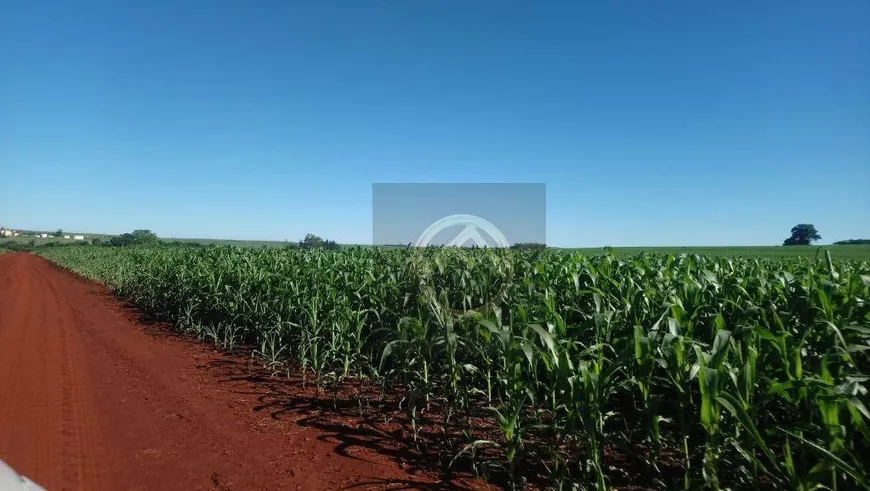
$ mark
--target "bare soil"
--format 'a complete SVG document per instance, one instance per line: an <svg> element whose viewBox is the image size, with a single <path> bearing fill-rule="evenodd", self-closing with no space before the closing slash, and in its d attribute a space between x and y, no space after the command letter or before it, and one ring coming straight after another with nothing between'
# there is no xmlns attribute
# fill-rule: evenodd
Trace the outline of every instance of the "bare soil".
<svg viewBox="0 0 870 491"><path fill-rule="evenodd" d="M445 479L441 463L403 444L407 434L385 422L382 426L344 415L328 396L318 397L292 383L280 383L253 370L243 357L232 357L154 325L141 322L135 313L99 286L62 271L41 258L24 252L0 255L0 459L49 490L203 490L484 489L488 486L461 473Z"/></svg>

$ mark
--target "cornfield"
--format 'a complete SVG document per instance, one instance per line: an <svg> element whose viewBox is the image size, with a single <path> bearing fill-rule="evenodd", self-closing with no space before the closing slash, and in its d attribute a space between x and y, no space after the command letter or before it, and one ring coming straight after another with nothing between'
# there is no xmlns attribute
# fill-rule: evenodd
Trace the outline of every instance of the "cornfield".
<svg viewBox="0 0 870 491"><path fill-rule="evenodd" d="M392 394L416 432L423 413L450 428L463 429L446 466L463 465L483 475L502 476L505 486L600 490L623 486L665 489L869 489L870 437L867 386L870 354L870 263L819 258L760 259L640 254L629 258L550 251L434 249L358 249L299 251L212 246L203 248L57 247L41 253L57 264L103 283L147 313L226 351L250 346L257 360L276 374L295 371L327 393L351 381L366 381ZM480 413L492 437L480 438L480 417ZM533 480L533 471L548 481Z"/></svg>

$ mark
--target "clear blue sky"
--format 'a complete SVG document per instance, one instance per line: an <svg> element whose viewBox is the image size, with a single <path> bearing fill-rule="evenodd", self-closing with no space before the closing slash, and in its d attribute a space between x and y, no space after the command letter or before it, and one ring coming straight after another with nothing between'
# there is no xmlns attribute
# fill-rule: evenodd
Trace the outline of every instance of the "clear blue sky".
<svg viewBox="0 0 870 491"><path fill-rule="evenodd" d="M342 242L371 241L371 186L373 182L546 182L549 243L562 246L701 245L778 245L796 223L814 223L828 241L870 237L870 7L868 0L804 1L432 1L146 0L137 2L45 0L10 0L0 9L0 224L14 227L112 233L147 227L164 236L296 240L309 231Z"/></svg>

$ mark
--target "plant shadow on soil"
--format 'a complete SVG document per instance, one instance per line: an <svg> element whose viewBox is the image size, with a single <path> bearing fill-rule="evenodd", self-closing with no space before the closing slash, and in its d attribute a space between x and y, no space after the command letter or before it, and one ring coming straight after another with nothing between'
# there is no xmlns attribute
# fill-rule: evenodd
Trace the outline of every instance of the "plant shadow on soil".
<svg viewBox="0 0 870 491"><path fill-rule="evenodd" d="M389 481L392 486L403 485L400 489L443 490L452 489L487 489L483 481L473 481L467 461L449 470L451 454L438 451L444 441L457 441L458 435L443 435L440 424L428 418L422 418L417 422L420 428L415 443L409 419L405 412L392 409L396 403L389 397L382 401L378 389L370 384L356 382L344 385L335 392L319 390L310 382L305 383L298 374L274 376L267 370L253 363L226 355L199 366L217 377L219 383L230 385L235 393L255 397L257 402L252 411L264 413L277 420L290 420L299 426L317 429L321 434L317 439L334 445L334 452L348 458L370 462L365 456L368 451L388 457L408 474L437 476L445 482L428 484L411 481L400 483L393 480ZM355 484L355 488L388 483L371 481ZM499 482L498 475L489 477ZM448 426L448 431L456 429L452 426Z"/></svg>
<svg viewBox="0 0 870 491"><path fill-rule="evenodd" d="M485 464L504 461L498 448L486 447L478 450L474 459L478 471L467 456L451 461L471 440L501 441L499 429L494 426L483 405L473 410L473 414L462 416L463 425L453 421L445 425L436 403L431 410L418 415L416 441L408 412L399 408L400 389L388 390L386 396L373 382L354 379L340 384L336 390L318 390L313 382L304 380L298 367L279 375L268 369L254 356L251 346L236 346L231 353L175 329L171 324L149 315L130 301L122 299L118 309L127 319L140 325L148 335L184 343L208 354L209 360L196 365L236 394L254 398L251 410L278 420L289 420L300 426L316 429L322 434L317 439L334 445L334 452L348 458L369 462L364 455L375 453L386 457L411 476L425 476L438 482L428 483L412 480L371 480L354 484L346 489L381 486L397 489L430 491L447 490L509 489L508 476L503 466ZM524 443L527 450L516 466L522 470L522 482L530 489L546 489L550 483L547 465L538 457L544 455L542 442L533 437ZM611 449L604 458L621 468L621 476L611 475L611 485L619 485L620 489L639 490L654 489L649 486L638 486L636 463L623 452ZM79 276L84 281L98 288L93 295L119 300L98 283ZM469 422L473 438L468 436ZM475 478L479 473L484 479Z"/></svg>
<svg viewBox="0 0 870 491"><path fill-rule="evenodd" d="M410 421L405 412L397 410L395 397L381 398L379 389L372 384L356 382L340 386L337 392L318 390L312 382L304 382L299 369L276 375L251 356L252 347L237 346L230 352L216 348L211 342L199 340L175 329L168 323L149 315L123 298L117 310L130 321L139 324L147 335L183 343L207 354L206 359L196 367L208 373L212 379L225 386L234 394L254 398L250 410L267 415L275 420L290 421L299 426L318 430L322 434L316 439L334 445L334 453L347 458L372 463L365 455L375 453L386 457L410 476L424 476L439 482L429 483L412 480L381 480L374 478L354 484L346 489L356 489L377 486L393 489L428 491L498 489L504 485L503 476L497 473L486 476L490 484L474 477L469 463L458 460L451 470L449 466L451 455L435 451L445 439L438 424L426 417L420 417L417 442L412 438ZM101 289L93 295L119 300L100 285L84 278L80 278ZM369 404L361 406L357 395L369 398ZM458 440L458 435L451 435L450 440Z"/></svg>
<svg viewBox="0 0 870 491"><path fill-rule="evenodd" d="M388 457L411 475L424 474L441 478L443 483L423 484L409 480L402 489L438 490L457 489L511 489L504 467L487 467L482 462L503 462L503 456L497 448L489 447L478 450L475 461L487 480L474 479L475 472L470 458L453 459L470 440L502 441L500 433L481 404L469 415L463 415L462 422L471 421L473 439L464 434L469 424L458 424L459 418L445 426L437 405L422 415L418 415L416 441L408 412L397 409L400 393L393 392L384 397L379 388L370 382L353 381L343 384L335 391L317 390L312 382L304 383L299 370L290 370L290 376L275 375L255 362L236 356L223 355L199 366L214 374L220 383L230 385L235 393L255 397L258 404L251 409L279 420L289 419L301 426L317 429L321 434L318 439L335 445L335 452L345 457L366 461L365 452L374 452ZM526 449L517 464L524 487L532 489L549 489L552 484L545 463L539 458L547 452L540 436L529 435L523 442ZM625 490L647 490L653 487L637 485L641 474L637 457L631 450L607 448L604 458L614 471L609 474L610 484ZM675 482L681 474L671 458L671 464L662 463L661 476ZM353 487L382 484L373 481L358 484Z"/></svg>

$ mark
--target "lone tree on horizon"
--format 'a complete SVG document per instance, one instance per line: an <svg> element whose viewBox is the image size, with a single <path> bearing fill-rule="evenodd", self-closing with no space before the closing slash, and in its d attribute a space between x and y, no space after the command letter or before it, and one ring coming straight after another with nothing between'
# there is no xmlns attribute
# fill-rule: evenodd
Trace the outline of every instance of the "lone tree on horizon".
<svg viewBox="0 0 870 491"><path fill-rule="evenodd" d="M109 240L110 245L115 246L146 245L155 245L161 243L157 235L149 230L145 229L138 229L130 233L125 233L119 236L113 237Z"/></svg>
<svg viewBox="0 0 870 491"><path fill-rule="evenodd" d="M798 224L791 229L791 236L783 242L783 246L796 245L809 245L814 241L820 240L821 237L813 224Z"/></svg>

